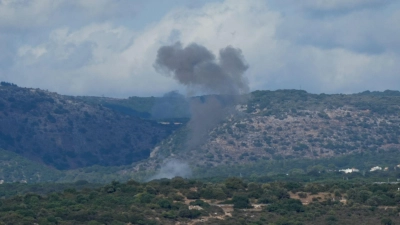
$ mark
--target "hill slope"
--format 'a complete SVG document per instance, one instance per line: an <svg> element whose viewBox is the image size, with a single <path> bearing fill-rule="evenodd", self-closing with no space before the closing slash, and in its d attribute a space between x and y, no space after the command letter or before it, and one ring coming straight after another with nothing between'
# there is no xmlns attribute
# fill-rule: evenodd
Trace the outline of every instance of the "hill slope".
<svg viewBox="0 0 400 225"><path fill-rule="evenodd" d="M131 97L127 99L118 99L82 96L78 97L64 96L42 90L3 85L0 89L0 147L24 157L62 170L82 168L57 174L58 178L46 175L45 169L38 167L38 174L44 174L49 180L70 181L85 179L99 182L115 179L121 180L137 177L143 179L161 167L166 160L176 159L191 165L195 176L207 177L207 173L216 176L230 172L252 174L251 168L258 168L263 165L271 171L282 172L297 168L307 170L308 160L325 164L329 161L319 159L343 156L353 153L362 154L369 159L363 170L373 165L373 158L384 152L396 156L400 148L400 91L370 92L348 95L339 94L335 95L315 94L294 90L260 91L252 92L246 102L236 107L236 111L218 123L210 130L198 146L188 146L191 132L190 127L185 125L190 115L189 108L191 101L198 102L196 97L188 100L174 94L161 98L149 98ZM275 162L283 161L297 165L284 165L280 168L275 168ZM2 164L9 169L17 164L11 159ZM387 161L385 155L385 166L400 165L400 161ZM15 175L20 180L31 179L23 172ZM208 97L200 97L202 101L207 102ZM7 177L8 182L16 179ZM307 159L303 162L293 160ZM90 167L97 164L101 167ZM41 179L33 178L34 182ZM340 163L347 166L353 165Z"/></svg>
<svg viewBox="0 0 400 225"><path fill-rule="evenodd" d="M222 165L232 165L255 162L261 160L275 160L299 158L316 159L326 157L334 157L347 154L361 152L368 153L381 152L400 149L400 92L395 91L375 92L364 92L359 94L343 95L310 94L304 91L288 90L280 90L276 91L257 91L252 93L247 103L237 107L240 112L230 116L209 131L208 137L203 144L192 149L188 148L186 143L190 129L184 128L162 142L151 154L152 158L144 167L159 166L165 158L177 158L187 162L191 165L201 167L210 167Z"/></svg>
<svg viewBox="0 0 400 225"><path fill-rule="evenodd" d="M13 152L38 162L60 169L67 169L83 167L94 165L113 166L130 164L148 157L152 148L171 133L177 126L160 124L154 121L144 120L137 117L119 113L101 105L89 104L75 97L65 96L37 89L23 88L3 84L0 88L0 148Z"/></svg>

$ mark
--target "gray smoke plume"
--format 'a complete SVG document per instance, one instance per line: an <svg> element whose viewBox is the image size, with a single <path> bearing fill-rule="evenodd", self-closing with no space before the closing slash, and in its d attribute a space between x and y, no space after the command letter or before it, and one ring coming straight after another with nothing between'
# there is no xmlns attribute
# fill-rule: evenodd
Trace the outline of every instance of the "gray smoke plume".
<svg viewBox="0 0 400 225"><path fill-rule="evenodd" d="M170 46L164 46L159 49L155 65L156 70L168 74L172 74L172 76L182 84L186 85L194 90L198 89L202 91L215 94L232 95L237 95L247 92L249 88L246 80L243 75L248 68L244 60L241 50L229 46L220 50L219 55L219 60L217 61L215 56L207 49L203 46L193 43L184 48L179 41L175 44Z"/></svg>
<svg viewBox="0 0 400 225"><path fill-rule="evenodd" d="M154 66L157 71L171 76L179 82L187 87L190 92L198 92L212 94L212 95L194 98L190 101L191 117L189 124L191 131L191 135L188 141L188 147L193 148L198 146L206 136L209 130L212 128L234 110L234 106L242 100L241 95L248 92L248 83L243 74L248 68L240 49L229 46L220 50L218 58L205 47L194 43L182 48L182 43L178 42L173 45L160 47L157 56Z"/></svg>

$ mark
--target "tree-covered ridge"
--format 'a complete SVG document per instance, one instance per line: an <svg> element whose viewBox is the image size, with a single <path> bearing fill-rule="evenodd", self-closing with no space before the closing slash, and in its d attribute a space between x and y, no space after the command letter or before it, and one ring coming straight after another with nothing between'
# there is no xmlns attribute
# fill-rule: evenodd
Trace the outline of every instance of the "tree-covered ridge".
<svg viewBox="0 0 400 225"><path fill-rule="evenodd" d="M80 190L90 188L98 188L104 186L104 184L89 183L88 181L84 180L79 180L75 182L66 183L62 183L46 182L42 181L41 183L23 183L19 182L9 183L4 183L0 185L0 198L3 199L11 198L11 197L24 195L28 193L32 193L40 195L45 195L53 193L62 192L67 189L72 189Z"/></svg>
<svg viewBox="0 0 400 225"><path fill-rule="evenodd" d="M352 107L361 110L370 110L376 113L394 113L396 109L399 109L400 103L400 91L387 90L382 92L375 91L373 92L367 91L355 94L313 94L300 90L277 90L275 91L257 91L251 92L246 98L250 100L246 103L247 113L253 113L258 110L264 110L263 114L278 115L283 113L288 114L294 113L298 110L310 109L311 110L320 110L344 107ZM183 105L182 101L186 101L180 97L175 96L163 97L138 97L134 96L126 99L121 99L96 97L80 96L79 98L87 102L106 105L125 107L140 113L144 116L150 117L155 105L164 99L179 109L173 117L176 118L187 117L188 115L184 113ZM193 97L186 100L189 101L200 97Z"/></svg>
<svg viewBox="0 0 400 225"><path fill-rule="evenodd" d="M310 94L304 91L292 90L279 90L275 91L255 91L250 94L248 102L238 106L239 113L234 114L218 124L209 131L208 138L202 145L192 149L188 149L185 143L190 136L190 129L185 128L177 132L161 143L157 153L162 157L172 156L185 159L195 165L202 167L206 167L222 165L234 165L238 163L251 163L262 160L276 160L296 158L305 158L316 159L324 157L334 157L347 154L377 152L393 150L400 150L400 92L396 91L374 92L366 92L348 95L340 94L331 95L321 94Z"/></svg>
<svg viewBox="0 0 400 225"><path fill-rule="evenodd" d="M124 114L136 116L147 119L159 120L166 121L186 121L190 116L190 110L188 102L191 100L185 98L181 95L176 92L171 92L162 97L137 97L135 96L124 99L109 98L101 97L79 96L77 98L90 104L99 104L103 106Z"/></svg>
<svg viewBox="0 0 400 225"><path fill-rule="evenodd" d="M278 90L274 91L253 91L245 98L249 99L245 107L248 113L253 113L259 110L264 110L263 114L280 116L281 113L288 114L294 113L298 110L302 110L306 109L313 110L320 110L344 107L350 107L361 110L370 110L376 113L395 113L400 105L400 91L387 90L382 92L374 91L373 92L367 91L355 94L313 94L300 90ZM123 99L81 96L79 98L87 102L97 104L103 104L107 106L114 107L118 110L118 107L124 108L128 114L130 109L132 113L136 112L145 117L150 117L155 105L165 100L171 105L173 105L177 108L176 113L172 118L184 118L188 116L186 113L188 109L183 108L185 99L173 95L165 97L139 97L135 96ZM186 100L189 101L200 97L193 97Z"/></svg>
<svg viewBox="0 0 400 225"><path fill-rule="evenodd" d="M273 115L280 116L277 114L292 115L297 115L297 110L303 110L322 111L327 109L348 108L354 110L367 110L377 114L396 114L400 108L400 91L393 91L389 90L382 92L371 92L367 91L356 94L312 94L299 90L279 90L275 91L256 91L251 93L247 109L247 112L252 113L257 111L264 115Z"/></svg>
<svg viewBox="0 0 400 225"><path fill-rule="evenodd" d="M220 174L237 175L244 173L255 173L253 169L268 168L269 173L286 173L294 168L307 172L307 166L283 167L275 166L282 162L286 164L297 163L299 158L304 158L306 162L326 159L333 161L337 157L353 154L371 155L384 153L390 155L399 150L400 125L399 112L399 91L369 92L348 95L338 94L334 95L314 94L296 90L256 91L248 95L247 101L237 106L238 111L217 124L208 134L201 146L189 148L186 144L190 135L190 128L186 126L189 104L192 100L206 102L208 98L218 99L218 96L202 96L186 99L176 93L160 97L117 99L98 97L78 97L64 96L37 89L21 88L11 84L0 85L0 147L9 151L60 170L78 168L64 172L46 172L44 166L40 177L29 169L13 169L17 163L6 164L4 179L7 182L27 180L69 182L83 179L100 183L115 180L123 181L133 178L143 180L152 175L162 164L165 158L177 158L191 165L195 178L206 171L217 177L217 170ZM151 120L143 119L146 115L151 115ZM395 161L387 166L393 167Z"/></svg>
<svg viewBox="0 0 400 225"><path fill-rule="evenodd" d="M127 165L140 160L148 158L151 150L155 145L166 137L179 126L163 124L120 113L99 105L88 104L74 97L60 95L42 90L1 85L0 90L0 148L14 152L29 159L39 162L58 169L68 169L85 167L94 165L113 166Z"/></svg>
<svg viewBox="0 0 400 225"><path fill-rule="evenodd" d="M154 180L146 183L139 183L131 180L126 183L113 182L100 188L78 190L71 188L45 195L30 193L0 200L0 224L150 224L229 224L233 225L252 224L269 224L273 225L294 224L354 224L360 221L364 224L392 224L400 222L398 215L400 211L400 199L399 184L374 184L365 180L361 182L341 181L318 183L286 182L274 182L266 183L252 182L232 177L217 183L202 182L197 180L188 180L178 177L171 179Z"/></svg>

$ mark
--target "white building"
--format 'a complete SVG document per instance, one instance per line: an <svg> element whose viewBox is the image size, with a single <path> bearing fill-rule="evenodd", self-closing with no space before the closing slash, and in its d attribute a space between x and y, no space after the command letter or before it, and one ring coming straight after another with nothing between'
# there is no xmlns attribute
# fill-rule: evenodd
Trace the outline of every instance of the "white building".
<svg viewBox="0 0 400 225"><path fill-rule="evenodd" d="M381 170L382 170L382 168L378 166L374 166L376 167L372 167L370 170L370 172Z"/></svg>
<svg viewBox="0 0 400 225"><path fill-rule="evenodd" d="M359 172L359 170L355 168L350 168L352 169L349 168L347 169L343 169L339 170L339 172L343 172L347 174L348 173Z"/></svg>

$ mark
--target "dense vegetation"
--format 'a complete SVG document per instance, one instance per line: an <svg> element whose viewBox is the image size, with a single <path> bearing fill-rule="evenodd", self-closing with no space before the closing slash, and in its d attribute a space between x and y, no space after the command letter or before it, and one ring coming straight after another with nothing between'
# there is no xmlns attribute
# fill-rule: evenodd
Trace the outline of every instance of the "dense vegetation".
<svg viewBox="0 0 400 225"><path fill-rule="evenodd" d="M208 95L187 99L174 92L158 97L118 99L99 97L78 97L64 96L37 89L21 88L12 83L0 82L0 224L219 224L273 224L277 225L324 224L400 224L400 216L400 95L399 91L370 92L348 95L313 94L296 90L256 91L248 95L248 101L237 106L237 111L215 125L202 145L189 149L187 143L191 131L186 124L190 119L190 102L199 99L207 104ZM176 159L191 166L190 180L179 177L149 181L162 166L165 159ZM360 171L346 174L338 169L355 168ZM380 166L383 170L369 171L374 166Z"/></svg>
<svg viewBox="0 0 400 225"><path fill-rule="evenodd" d="M278 116L297 115L299 110L317 110L322 111L326 109L345 108L353 108L359 110L370 110L373 114L386 115L394 114L398 113L400 102L400 91L393 91L389 90L382 92L373 92L367 91L356 94L330 94L312 94L299 90L278 90L276 91L256 91L251 93L251 97L248 105L247 112L254 112L258 109L262 111L261 113L265 115L274 115Z"/></svg>
<svg viewBox="0 0 400 225"><path fill-rule="evenodd" d="M358 223L367 224L383 224L388 225L400 222L400 199L399 184L374 184L366 180L360 181L336 181L320 183L288 182L274 182L266 183L252 182L232 177L216 183L204 182L176 177L170 180L165 179L142 183L131 181L125 183L113 182L99 188L85 188L77 191L74 187L45 195L34 193L29 193L0 200L0 224L128 224L175 224L179 222L186 224L227 224L231 225L242 224L274 224L278 225L305 224L354 224ZM81 182L75 185L88 185Z"/></svg>
<svg viewBox="0 0 400 225"><path fill-rule="evenodd" d="M47 182L53 182L59 179L63 172L50 168L40 163L29 160L13 152L7 151L0 149L0 181L5 183L16 182L28 183Z"/></svg>
<svg viewBox="0 0 400 225"><path fill-rule="evenodd" d="M3 199L9 198L15 196L23 195L29 193L33 193L41 195L49 194L57 192L61 192L67 189L72 189L81 190L87 188L97 188L103 186L104 184L89 183L88 181L84 180L79 180L73 183L55 183L51 182L31 183L22 183L18 182L12 183L4 183L0 185L0 198Z"/></svg>
<svg viewBox="0 0 400 225"><path fill-rule="evenodd" d="M387 177L387 171L378 171L370 172L370 168L377 166L388 169L388 172L393 171L400 171L399 164L400 166L400 151L393 149L386 152L375 152L359 153L335 157L315 159L286 159L282 158L274 160L258 160L251 163L234 165L223 165L216 167L200 167L196 169L194 173L196 177L214 177L218 176L222 177L233 176L237 176L241 175L245 177L274 176L272 175L285 174L294 175L294 179L301 179L301 176L306 174L318 172L317 175L328 174L332 174L337 173L340 177L343 174L338 172L340 169L353 168L360 170L356 175L361 176L369 176L370 174L379 173L382 178Z"/></svg>
<svg viewBox="0 0 400 225"><path fill-rule="evenodd" d="M138 97L134 96L126 99L121 99L98 97L79 96L77 98L86 102L90 104L100 104L113 110L121 113L136 116L143 118L148 119L167 121L186 121L190 116L190 106L188 101L190 101L180 94L174 91L166 94L162 97Z"/></svg>
<svg viewBox="0 0 400 225"><path fill-rule="evenodd" d="M342 94L313 94L300 90L277 90L275 91L255 91L249 94L248 98L246 113L253 113L261 109L263 115L271 115L280 116L297 115L297 110L305 110L305 109L322 111L326 109L331 109L345 107L352 107L359 110L370 110L374 113L381 114L390 114L398 112L400 101L400 91L395 91L387 90L383 92L375 92L366 91L361 93L348 95ZM122 112L130 113L140 115L147 118L150 118L159 105L165 106L165 102L176 111L174 115L169 114L168 118L185 118L189 117L188 108L189 106L184 98L178 94L173 92L167 94L163 97L130 97L126 99L117 99L109 98L80 96L78 98L92 104L101 104L109 106L116 109L120 108Z"/></svg>
<svg viewBox="0 0 400 225"><path fill-rule="evenodd" d="M120 113L99 105L88 104L74 97L64 96L38 89L20 88L13 85L2 85L0 87L0 148L16 153L29 159L61 170L85 167L94 165L113 166L127 165L148 158L154 146L178 128L178 125L161 124L154 121L146 120Z"/></svg>
<svg viewBox="0 0 400 225"><path fill-rule="evenodd" d="M239 112L216 125L202 145L195 149L187 150L187 143L190 131L185 125L190 116L190 101L200 98L207 103L207 96L187 99L174 92L167 94L163 97L131 97L127 99L118 99L99 97L77 97L63 96L37 89L20 88L11 83L3 82L0 87L0 148L14 152L29 159L63 170L99 165L104 167L128 165L135 166L135 171L140 171L144 168L153 170L160 167L164 158L175 157L201 168L218 167L222 165L252 164L261 161L275 161L302 158L317 159L326 157L330 158L351 153L372 153L399 149L400 125L400 91L370 92L348 95L339 94L335 95L313 94L296 90L256 91L250 94L247 102L239 106ZM160 148L148 162L137 162L147 159L156 146Z"/></svg>
<svg viewBox="0 0 400 225"><path fill-rule="evenodd" d="M247 103L238 106L238 111L215 126L209 133L208 138L201 146L188 150L186 143L188 139L190 130L182 129L163 141L158 152L159 157L163 158L171 156L183 159L199 167L217 167L221 165L232 166L239 164L251 164L259 161L280 160L288 160L302 158L314 159L329 158L358 153L369 154L400 150L400 92L396 91L374 92L365 92L358 94L346 95L340 94L334 95L318 94L311 94L304 91L290 90L279 90L277 91L258 91L252 92ZM146 163L146 167L153 167L161 162L154 161Z"/></svg>
<svg viewBox="0 0 400 225"><path fill-rule="evenodd" d="M346 176L365 178L371 177L373 181L384 181L388 178L392 180L400 177L395 177L392 173L400 170L397 166L400 160L400 152L396 150L392 150L387 152L376 152L353 154L336 157L316 159L293 159L259 160L249 163L233 165L220 165L216 167L193 167L191 178L202 179L207 179L210 177L221 179L231 176L241 176L254 179L262 178L263 181L272 181L278 179L282 176L288 179L299 181L309 181L308 175L313 174L312 180L324 180L335 177L342 178L344 174L338 171L339 169L356 168L361 171ZM0 150L0 179L6 183L13 182L26 182L30 183L49 182L65 183L66 182L75 182L81 180L85 180L95 183L107 183L114 180L122 182L132 179L141 181L145 181L156 173L156 171L143 167L143 170L139 171L132 170L131 166L106 167L102 166L93 166L71 170L61 171L47 167L38 163L30 161L14 153L8 151ZM382 171L368 172L373 166L387 167L389 171Z"/></svg>

